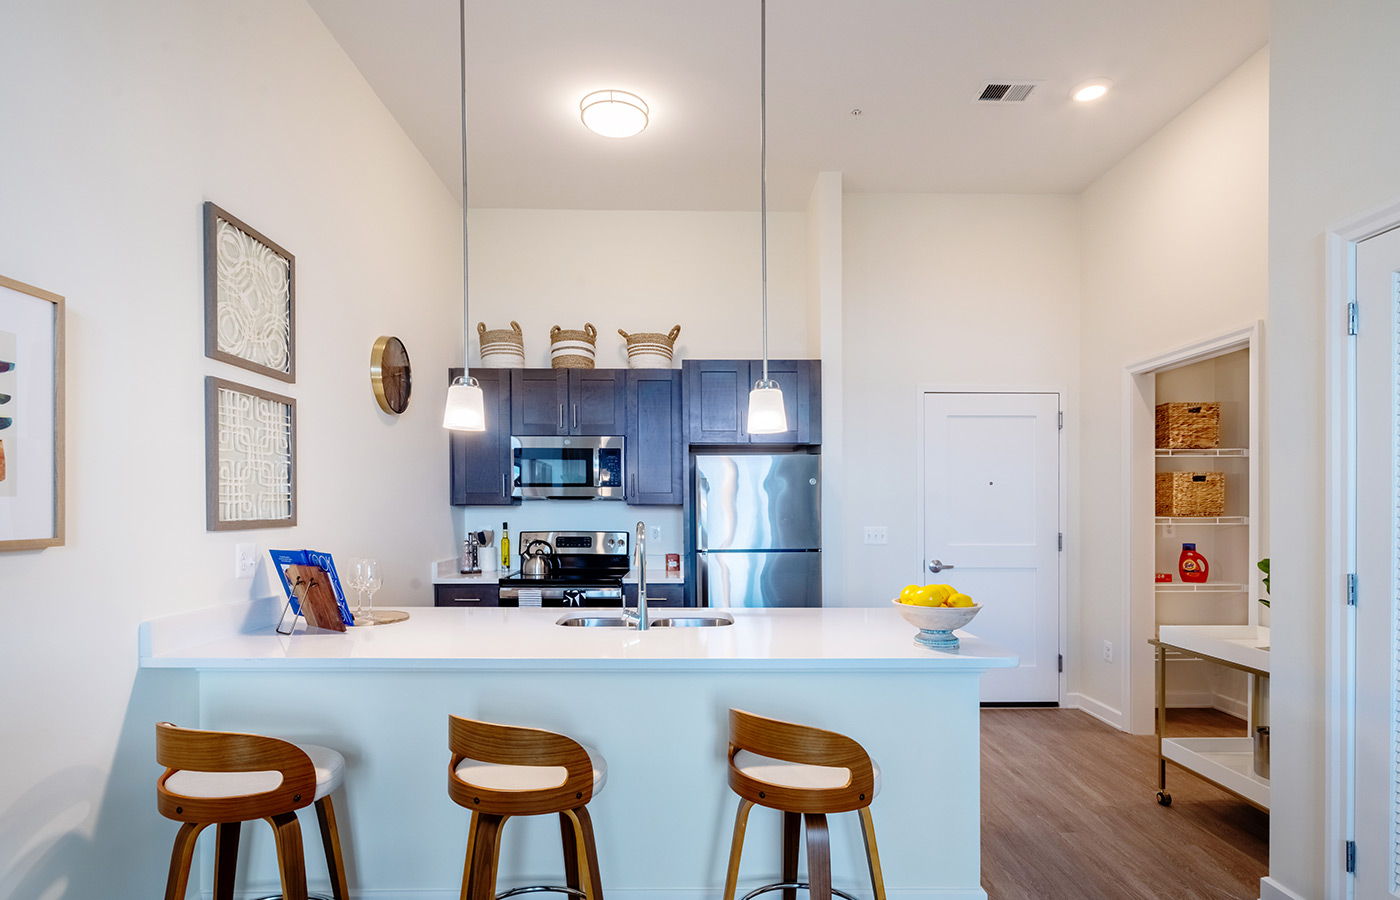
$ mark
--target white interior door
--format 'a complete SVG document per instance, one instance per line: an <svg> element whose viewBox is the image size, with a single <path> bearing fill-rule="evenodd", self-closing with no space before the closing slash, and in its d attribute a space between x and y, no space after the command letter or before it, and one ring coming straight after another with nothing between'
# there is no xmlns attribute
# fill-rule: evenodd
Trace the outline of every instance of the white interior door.
<svg viewBox="0 0 1400 900"><path fill-rule="evenodd" d="M1400 752L1395 719L1400 698L1397 670L1400 642L1397 638L1397 587L1400 583L1400 549L1397 545L1397 523L1400 519L1400 455L1397 451L1397 425L1400 421L1400 356L1396 355L1400 328L1396 273L1400 271L1400 233L1398 229L1361 242L1357 248L1358 333L1356 341L1356 529L1357 579L1354 767L1356 864L1355 898L1400 897L1400 786L1397 782Z"/></svg>
<svg viewBox="0 0 1400 900"><path fill-rule="evenodd" d="M1059 556L1060 488L1059 394L1052 393L925 393L924 398L924 583L947 583L970 595L983 608L967 630L1020 655L1018 668L988 671L982 678L982 701L1024 703L1059 701Z"/></svg>

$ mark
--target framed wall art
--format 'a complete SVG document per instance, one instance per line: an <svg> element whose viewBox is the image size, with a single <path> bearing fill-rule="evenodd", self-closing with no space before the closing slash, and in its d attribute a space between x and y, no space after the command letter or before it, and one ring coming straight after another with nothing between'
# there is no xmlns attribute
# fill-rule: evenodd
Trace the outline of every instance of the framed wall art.
<svg viewBox="0 0 1400 900"><path fill-rule="evenodd" d="M219 531L296 525L297 511L296 486L296 403L293 399L214 377L206 376L206 504L207 530Z"/></svg>
<svg viewBox="0 0 1400 900"><path fill-rule="evenodd" d="M65 499L64 388L64 298L58 295L0 275L0 551L29 550L64 544Z"/></svg>
<svg viewBox="0 0 1400 900"><path fill-rule="evenodd" d="M290 383L295 382L295 261L292 255L265 236L211 202L204 203L205 303L205 334L206 356Z"/></svg>

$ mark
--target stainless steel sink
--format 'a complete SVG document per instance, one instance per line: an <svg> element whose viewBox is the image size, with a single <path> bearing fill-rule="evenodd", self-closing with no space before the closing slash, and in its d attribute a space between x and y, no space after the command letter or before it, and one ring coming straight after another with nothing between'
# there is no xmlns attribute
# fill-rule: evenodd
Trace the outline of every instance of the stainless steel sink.
<svg viewBox="0 0 1400 900"><path fill-rule="evenodd" d="M666 616L650 620L650 627L712 627L732 625L734 621L729 615L717 615L713 616ZM627 622L621 616L566 616L558 620L555 624L568 627L627 627Z"/></svg>
<svg viewBox="0 0 1400 900"><path fill-rule="evenodd" d="M652 627L712 627L733 625L734 620L729 616L677 616L653 619L650 623Z"/></svg>
<svg viewBox="0 0 1400 900"><path fill-rule="evenodd" d="M573 627L627 627L624 619L614 616L567 616L557 621L557 625Z"/></svg>

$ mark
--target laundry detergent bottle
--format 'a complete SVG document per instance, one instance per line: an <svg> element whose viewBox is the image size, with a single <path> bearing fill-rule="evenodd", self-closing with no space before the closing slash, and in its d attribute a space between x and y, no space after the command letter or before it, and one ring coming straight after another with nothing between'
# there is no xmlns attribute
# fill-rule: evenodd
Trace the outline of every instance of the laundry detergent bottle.
<svg viewBox="0 0 1400 900"><path fill-rule="evenodd" d="M1179 560L1179 572L1183 583L1204 583L1207 579L1209 566L1206 558L1196 551L1196 545L1192 543L1182 543L1182 550Z"/></svg>

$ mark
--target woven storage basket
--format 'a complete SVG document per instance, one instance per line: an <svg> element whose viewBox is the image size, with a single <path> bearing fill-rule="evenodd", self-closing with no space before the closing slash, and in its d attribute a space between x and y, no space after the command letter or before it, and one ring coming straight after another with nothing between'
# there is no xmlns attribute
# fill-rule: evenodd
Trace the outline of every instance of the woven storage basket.
<svg viewBox="0 0 1400 900"><path fill-rule="evenodd" d="M1174 472L1170 473L1156 473L1156 516L1173 517L1218 517L1224 515L1225 497L1225 482L1223 473Z"/></svg>
<svg viewBox="0 0 1400 900"><path fill-rule="evenodd" d="M1156 447L1162 449L1212 449L1220 446L1220 404L1216 402L1203 403L1164 403L1156 406Z"/></svg>
<svg viewBox="0 0 1400 900"><path fill-rule="evenodd" d="M674 342L680 332L680 326L676 325L667 333L634 333L630 334L619 328L618 333L626 340L627 346L629 367L635 369L671 368L672 364Z"/></svg>
<svg viewBox="0 0 1400 900"><path fill-rule="evenodd" d="M551 329L551 364L553 368L567 368L590 369L595 367L597 329L590 323L586 323L583 330L568 330L556 325Z"/></svg>
<svg viewBox="0 0 1400 900"><path fill-rule="evenodd" d="M486 368L523 368L525 364L522 329L517 322L511 321L511 329L488 330L484 323L478 323L482 366Z"/></svg>

